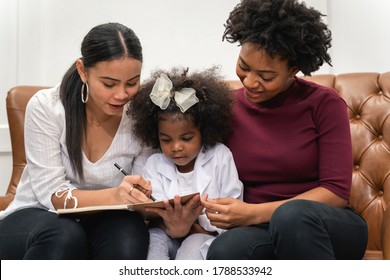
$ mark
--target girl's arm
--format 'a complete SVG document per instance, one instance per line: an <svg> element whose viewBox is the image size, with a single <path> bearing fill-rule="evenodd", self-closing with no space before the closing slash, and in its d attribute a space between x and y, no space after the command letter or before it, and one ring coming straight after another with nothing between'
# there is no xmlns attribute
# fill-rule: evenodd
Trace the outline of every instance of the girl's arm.
<svg viewBox="0 0 390 280"><path fill-rule="evenodd" d="M237 169L233 159L232 152L224 145L220 144L217 145L214 157L215 161L215 169L217 172L212 176L218 176L217 180L218 184L213 188L218 188L213 194L209 193L202 198L207 201L209 194L211 198L222 198L229 197L237 199L242 201L243 189L243 184L239 179ZM220 235L224 230L224 228L221 228L211 223L205 212L199 216L199 224L206 230L212 232L217 231Z"/></svg>

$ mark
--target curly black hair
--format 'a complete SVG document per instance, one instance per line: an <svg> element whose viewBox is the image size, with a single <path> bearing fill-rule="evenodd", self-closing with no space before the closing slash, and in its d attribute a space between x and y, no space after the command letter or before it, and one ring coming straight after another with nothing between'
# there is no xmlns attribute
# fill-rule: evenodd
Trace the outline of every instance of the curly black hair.
<svg viewBox="0 0 390 280"><path fill-rule="evenodd" d="M267 52L272 57L278 55L283 59L287 60L289 67L297 67L303 74L308 75L317 70L325 62L331 65L331 57L327 52L331 45L331 33L326 24L322 22L321 18L323 14L313 8L305 6L305 3L300 3L296 0L243 0L233 9L224 25L225 29L222 40L226 40L231 43L239 42L240 45L248 42L256 44Z"/></svg>
<svg viewBox="0 0 390 280"><path fill-rule="evenodd" d="M158 133L158 123L161 118L161 113L165 113L182 116L193 121L195 125L199 128L202 136L202 143L205 148L213 146L218 142L224 142L230 134L231 130L230 121L232 104L233 100L232 93L227 84L219 73L218 67L213 67L202 71L189 73L188 68L173 68L169 71L155 70L149 79L143 83L138 93L130 103L128 113L134 121L133 131L136 137L145 145L155 148L160 148ZM173 87L172 91L179 91L183 88L193 88L199 101L183 113L181 112L174 99L171 99L168 107L164 110L153 103L149 96L156 80L161 73L165 73L173 83Z"/></svg>

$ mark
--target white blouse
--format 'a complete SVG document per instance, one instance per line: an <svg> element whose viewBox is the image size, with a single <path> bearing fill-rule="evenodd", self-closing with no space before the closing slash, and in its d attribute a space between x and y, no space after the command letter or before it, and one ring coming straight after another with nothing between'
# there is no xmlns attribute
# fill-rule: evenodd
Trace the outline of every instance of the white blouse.
<svg viewBox="0 0 390 280"><path fill-rule="evenodd" d="M81 185L79 179L72 170L67 150L65 124L65 112L59 96L59 84L55 88L40 90L30 100L26 109L24 135L27 164L22 174L14 200L6 210L0 212L0 220L18 209L33 207L51 210L55 210L51 200L52 194L64 187L75 188L86 190L93 190L119 186L124 176L114 165L116 162L131 174L140 174L147 159L153 152L150 148L143 148L139 141L135 139L132 133L132 120L126 113L128 106L125 107L118 130L109 148L100 160L93 163L83 154L83 163L85 184Z"/></svg>

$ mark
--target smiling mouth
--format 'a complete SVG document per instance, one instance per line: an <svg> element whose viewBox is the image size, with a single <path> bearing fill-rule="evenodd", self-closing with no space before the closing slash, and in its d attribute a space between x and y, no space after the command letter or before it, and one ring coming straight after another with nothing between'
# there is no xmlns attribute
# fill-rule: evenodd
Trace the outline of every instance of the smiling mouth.
<svg viewBox="0 0 390 280"><path fill-rule="evenodd" d="M256 97L260 96L264 94L264 92L254 92L247 89L245 90L247 91L245 91L247 95L251 96Z"/></svg>

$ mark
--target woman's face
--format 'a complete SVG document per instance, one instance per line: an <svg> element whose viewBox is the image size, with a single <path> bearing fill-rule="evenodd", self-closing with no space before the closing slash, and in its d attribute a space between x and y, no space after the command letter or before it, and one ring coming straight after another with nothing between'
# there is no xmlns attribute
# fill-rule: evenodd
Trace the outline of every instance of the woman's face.
<svg viewBox="0 0 390 280"><path fill-rule="evenodd" d="M260 103L270 99L275 96L284 91L291 85L298 70L295 68L289 68L287 60L283 60L278 56L272 57L268 55L264 49L260 49L258 45L251 43L244 43L241 48L235 71L246 89L245 94L249 101L255 103Z"/></svg>
<svg viewBox="0 0 390 280"><path fill-rule="evenodd" d="M77 66L80 76L84 83L87 82L89 87L89 98L86 105L89 110L102 114L112 116L117 115L121 115L125 104L137 94L140 86L140 76L142 63L138 60L130 58L115 59L117 60L99 62L95 66L85 69L81 60L77 61Z"/></svg>

